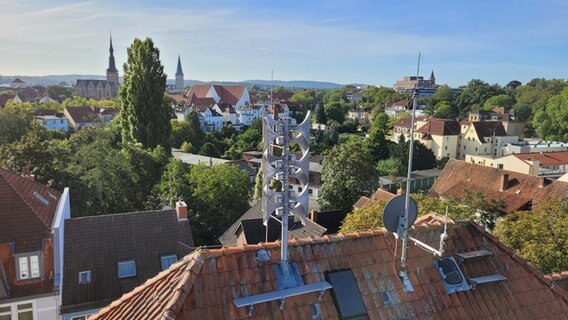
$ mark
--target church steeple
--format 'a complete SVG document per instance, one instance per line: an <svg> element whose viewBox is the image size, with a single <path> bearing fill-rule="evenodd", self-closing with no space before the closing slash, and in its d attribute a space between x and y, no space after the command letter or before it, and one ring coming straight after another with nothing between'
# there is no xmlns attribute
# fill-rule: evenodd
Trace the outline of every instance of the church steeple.
<svg viewBox="0 0 568 320"><path fill-rule="evenodd" d="M176 90L180 90L179 91L183 90L184 86L184 76L181 64L180 55L178 54L177 70L175 75L176 79Z"/></svg>
<svg viewBox="0 0 568 320"><path fill-rule="evenodd" d="M106 69L108 75L109 72L114 72L118 73L118 71L116 68L114 56L114 51L112 43L112 34L110 37L110 41L109 54L110 52L109 59L109 66L107 70Z"/></svg>
<svg viewBox="0 0 568 320"><path fill-rule="evenodd" d="M182 75L183 77L183 72L181 64L180 56L178 53L178 58L177 67L176 76L178 75Z"/></svg>
<svg viewBox="0 0 568 320"><path fill-rule="evenodd" d="M430 80L432 84L435 84L435 78L433 70L432 69L430 77L429 81Z"/></svg>

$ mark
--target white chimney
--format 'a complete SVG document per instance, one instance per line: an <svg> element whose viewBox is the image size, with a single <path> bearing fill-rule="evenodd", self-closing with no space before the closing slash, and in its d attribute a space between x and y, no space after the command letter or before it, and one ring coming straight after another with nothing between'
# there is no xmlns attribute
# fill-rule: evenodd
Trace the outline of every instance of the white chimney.
<svg viewBox="0 0 568 320"><path fill-rule="evenodd" d="M187 219L188 217L188 212L187 205L183 200L179 200L181 201L176 202L176 211L178 219L179 220Z"/></svg>

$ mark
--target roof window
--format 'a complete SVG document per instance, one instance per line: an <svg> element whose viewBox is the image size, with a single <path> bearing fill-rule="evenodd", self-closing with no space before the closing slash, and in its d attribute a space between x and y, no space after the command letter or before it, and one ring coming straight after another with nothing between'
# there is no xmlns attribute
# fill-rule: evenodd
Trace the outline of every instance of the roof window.
<svg viewBox="0 0 568 320"><path fill-rule="evenodd" d="M369 319L367 313L362 297L355 278L352 271L349 269L340 271L330 272L326 274L326 277L332 286L332 296L341 319Z"/></svg>

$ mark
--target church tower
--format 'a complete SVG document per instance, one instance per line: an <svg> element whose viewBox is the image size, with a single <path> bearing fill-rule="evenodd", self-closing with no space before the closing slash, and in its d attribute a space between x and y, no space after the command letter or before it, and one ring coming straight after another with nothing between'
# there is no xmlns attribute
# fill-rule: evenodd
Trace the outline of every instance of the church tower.
<svg viewBox="0 0 568 320"><path fill-rule="evenodd" d="M176 90L182 91L184 88L184 75L182 69L180 57L178 54L177 70L175 75L176 79Z"/></svg>
<svg viewBox="0 0 568 320"><path fill-rule="evenodd" d="M116 69L114 54L113 56L114 51L112 43L112 35L110 38L110 44L109 53L110 51L109 60L109 65L107 70L106 71L106 75L108 83L113 87L113 91L117 90L119 82L118 70Z"/></svg>
<svg viewBox="0 0 568 320"><path fill-rule="evenodd" d="M429 79L432 85L436 84L435 83L435 78L433 70L431 72L430 79Z"/></svg>

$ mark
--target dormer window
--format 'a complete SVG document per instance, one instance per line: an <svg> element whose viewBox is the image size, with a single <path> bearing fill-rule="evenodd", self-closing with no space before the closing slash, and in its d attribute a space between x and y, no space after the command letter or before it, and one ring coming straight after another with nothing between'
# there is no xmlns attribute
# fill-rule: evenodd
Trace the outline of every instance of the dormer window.
<svg viewBox="0 0 568 320"><path fill-rule="evenodd" d="M18 255L16 257L17 280L25 280L30 279L37 278L41 277L41 262L39 253L30 254L26 254Z"/></svg>
<svg viewBox="0 0 568 320"><path fill-rule="evenodd" d="M136 276L136 265L135 260L126 260L128 261L124 261L118 262L118 278L124 278Z"/></svg>

